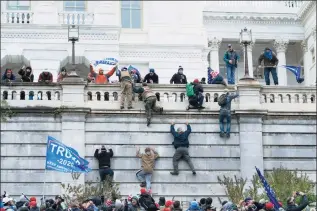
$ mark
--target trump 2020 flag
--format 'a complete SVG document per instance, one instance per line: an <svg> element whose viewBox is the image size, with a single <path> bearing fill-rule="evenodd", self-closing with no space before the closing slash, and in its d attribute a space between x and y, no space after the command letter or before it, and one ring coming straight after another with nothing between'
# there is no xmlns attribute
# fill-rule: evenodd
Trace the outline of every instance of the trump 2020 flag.
<svg viewBox="0 0 317 211"><path fill-rule="evenodd" d="M83 158L79 156L78 152L74 149L65 145L54 138L50 136L48 136L47 144L46 161L46 170L50 170L62 172L67 173L77 172L84 173L90 172L91 170L88 166L89 162Z"/></svg>
<svg viewBox="0 0 317 211"><path fill-rule="evenodd" d="M304 80L305 79L300 77L301 73L301 66L294 66L282 65L282 67L283 67L290 71L296 76L296 80L298 83L302 83Z"/></svg>
<svg viewBox="0 0 317 211"><path fill-rule="evenodd" d="M276 198L274 190L273 190L267 182L266 180L259 169L256 167L255 166L258 175L266 192L268 198L269 198L271 203L273 203L274 207L275 210L278 211L280 207L280 206Z"/></svg>

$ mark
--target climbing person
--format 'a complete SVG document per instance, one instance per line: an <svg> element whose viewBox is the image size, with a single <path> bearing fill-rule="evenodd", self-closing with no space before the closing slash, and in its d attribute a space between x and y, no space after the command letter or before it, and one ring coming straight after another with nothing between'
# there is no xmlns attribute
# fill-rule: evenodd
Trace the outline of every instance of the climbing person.
<svg viewBox="0 0 317 211"><path fill-rule="evenodd" d="M111 168L111 158L113 157L113 153L112 149L108 149L108 151L103 144L101 147L101 149L97 149L95 150L94 157L98 160L99 164L99 170L100 178L101 182L105 181L107 176L111 178L109 179L112 180L114 173L112 169Z"/></svg>
<svg viewBox="0 0 317 211"><path fill-rule="evenodd" d="M133 86L133 92L137 93L141 93L143 101L144 101L146 113L147 119L147 125L148 127L151 123L152 114L152 110L156 112L160 112L161 113L163 112L163 108L156 105L157 99L157 98L155 94L150 88L147 84L148 83L143 82L142 85L142 87L137 87Z"/></svg>
<svg viewBox="0 0 317 211"><path fill-rule="evenodd" d="M187 127L187 130L185 131L180 127L178 128L176 133L174 126L174 122L172 122L170 127L170 131L172 134L174 138L173 145L176 150L173 157L173 169L174 169L170 174L174 175L178 175L179 174L178 165L179 160L183 158L189 165L190 168L194 176L195 174L196 176L196 170L195 172L194 166L189 155L188 149L189 147L189 142L188 138L191 132L191 127L189 123L188 122L186 123Z"/></svg>
<svg viewBox="0 0 317 211"><path fill-rule="evenodd" d="M240 95L236 94L229 94L229 93L228 89L225 89L223 94L218 98L218 104L220 107L219 121L220 131L220 137L224 137L226 133L227 139L228 138L230 137L231 121L231 101ZM227 128L226 132L224 130L224 121L226 118Z"/></svg>
<svg viewBox="0 0 317 211"><path fill-rule="evenodd" d="M144 77L143 82L155 84L158 84L159 82L159 78L157 74L156 74L154 69L152 68L150 68L149 71L149 73Z"/></svg>
<svg viewBox="0 0 317 211"><path fill-rule="evenodd" d="M187 110L194 108L195 109L203 109L204 107L202 106L204 99L203 92L204 92L203 88L198 79L195 79L193 82L186 85L186 93L189 99L189 105L187 108Z"/></svg>
<svg viewBox="0 0 317 211"><path fill-rule="evenodd" d="M238 60L240 59L238 54L237 53L233 48L231 44L228 44L228 49L225 53L223 59L226 64L227 76L228 84L235 84L235 72L238 64Z"/></svg>
<svg viewBox="0 0 317 211"><path fill-rule="evenodd" d="M260 68L262 68L261 64L263 60L264 68L264 76L266 84L266 85L270 85L270 72L272 75L272 77L275 85L278 85L278 77L276 69L277 66L279 61L276 55L270 48L266 47L264 51L260 56L258 60L259 69Z"/></svg>
<svg viewBox="0 0 317 211"><path fill-rule="evenodd" d="M184 67L180 66L179 65L178 72L173 75L170 81L170 84L187 84L187 80L186 75L183 74L183 68Z"/></svg>
<svg viewBox="0 0 317 211"><path fill-rule="evenodd" d="M131 75L126 67L122 67L124 68L121 68L121 71L117 71L116 75L119 77L121 85L121 96L120 105L120 109L124 109L125 98L126 100L127 98L128 108L128 109L132 109L132 94L133 80Z"/></svg>
<svg viewBox="0 0 317 211"><path fill-rule="evenodd" d="M140 170L138 172L137 170L136 176L141 182L141 187L146 187L147 191L150 192L151 192L151 181L154 168L156 159L158 159L159 155L155 149L147 147L144 152L146 153L140 153L140 148L137 149L137 151L136 156L140 158L141 158L142 165Z"/></svg>

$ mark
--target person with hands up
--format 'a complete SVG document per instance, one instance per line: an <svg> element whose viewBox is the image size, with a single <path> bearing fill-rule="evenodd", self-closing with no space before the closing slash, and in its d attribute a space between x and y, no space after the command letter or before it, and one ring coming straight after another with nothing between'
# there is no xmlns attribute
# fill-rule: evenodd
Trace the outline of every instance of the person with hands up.
<svg viewBox="0 0 317 211"><path fill-rule="evenodd" d="M108 151L104 145L103 146L102 144L101 149L96 149L94 155L94 157L98 160L99 164L99 172L101 181L104 181L108 175L110 178L112 178L114 174L113 170L111 168L111 158L113 157L113 153L112 149L108 149Z"/></svg>
<svg viewBox="0 0 317 211"><path fill-rule="evenodd" d="M300 211L306 208L309 204L308 198L307 197L305 193L301 192L294 192L292 196L287 199L287 206L286 211ZM301 201L299 205L297 206L295 203L296 196L297 197L298 197L301 196Z"/></svg>
<svg viewBox="0 0 317 211"><path fill-rule="evenodd" d="M173 165L174 171L170 172L171 175L178 175L179 173L178 167L178 163L180 159L183 159L188 163L193 175L196 175L196 170L195 172L194 166L189 155L188 149L189 147L189 142L188 138L191 132L191 128L190 124L186 121L187 129L185 132L181 127L179 127L176 132L174 127L175 123L173 122L172 122L170 127L170 131L172 134L174 138L173 144L176 150L173 157Z"/></svg>

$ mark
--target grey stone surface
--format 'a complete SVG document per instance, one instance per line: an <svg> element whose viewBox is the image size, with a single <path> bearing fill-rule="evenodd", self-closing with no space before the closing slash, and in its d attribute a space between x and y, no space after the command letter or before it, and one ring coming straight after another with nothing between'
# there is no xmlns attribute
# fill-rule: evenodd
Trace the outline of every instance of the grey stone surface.
<svg viewBox="0 0 317 211"><path fill-rule="evenodd" d="M300 133L298 134L305 133L309 133L313 134L316 133L316 125L310 124L306 125L263 125L263 132L272 133Z"/></svg>
<svg viewBox="0 0 317 211"><path fill-rule="evenodd" d="M263 137L263 144L264 146L269 145L286 146L308 146L313 147L311 146L316 146L317 142L316 141L316 133L306 134L286 133L262 133Z"/></svg>
<svg viewBox="0 0 317 211"><path fill-rule="evenodd" d="M305 170L316 171L316 158L314 159L292 159L290 158L286 160L287 159L274 159L270 158L268 159L264 159L264 168L267 170L273 170L273 168L278 168L282 166L283 167L292 170Z"/></svg>
<svg viewBox="0 0 317 211"><path fill-rule="evenodd" d="M317 155L316 147L315 149L310 146L300 146L292 147L286 146L282 148L277 146L266 146L264 149L264 157L267 158L271 158L269 157L276 158L309 158L316 159L316 153Z"/></svg>

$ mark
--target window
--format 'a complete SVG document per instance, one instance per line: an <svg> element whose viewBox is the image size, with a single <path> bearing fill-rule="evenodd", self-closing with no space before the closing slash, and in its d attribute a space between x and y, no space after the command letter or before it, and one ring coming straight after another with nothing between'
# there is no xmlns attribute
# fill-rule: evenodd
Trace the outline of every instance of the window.
<svg viewBox="0 0 317 211"><path fill-rule="evenodd" d="M121 20L122 28L141 28L141 1L121 1Z"/></svg>
<svg viewBox="0 0 317 211"><path fill-rule="evenodd" d="M76 12L85 11L86 9L86 2L84 1L65 1L63 2L64 4L64 11L69 11Z"/></svg>
<svg viewBox="0 0 317 211"><path fill-rule="evenodd" d="M31 2L29 1L7 1L7 9L10 10L30 10L30 8Z"/></svg>

